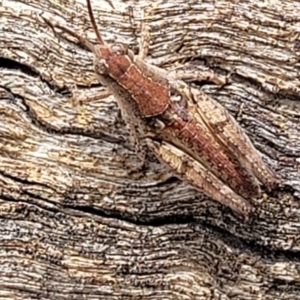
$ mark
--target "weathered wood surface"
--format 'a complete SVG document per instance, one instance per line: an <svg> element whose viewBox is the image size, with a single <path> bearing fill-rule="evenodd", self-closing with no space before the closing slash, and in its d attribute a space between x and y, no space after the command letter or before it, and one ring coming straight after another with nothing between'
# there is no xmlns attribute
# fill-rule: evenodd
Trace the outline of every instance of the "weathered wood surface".
<svg viewBox="0 0 300 300"><path fill-rule="evenodd" d="M0 200L0 299L281 299L300 299L300 179L300 78L300 5L298 1L206 1L113 1L115 11L104 0L93 1L100 28L107 42L120 39L136 50L141 18L147 19L151 32L150 61L166 69L185 68L212 69L222 76L231 75L231 83L221 88L209 83L201 84L204 90L229 109L245 129L267 162L283 179L282 188L253 201L255 212L248 222L241 221L228 209L206 198L190 187L174 178L150 154L143 169L136 168L139 162L127 129L120 117L116 103L112 97L102 97L105 90L97 83L92 66L92 55L79 45L75 39L57 30L56 35L40 16L41 12L65 22L72 28L94 40L84 1L0 1Z"/></svg>

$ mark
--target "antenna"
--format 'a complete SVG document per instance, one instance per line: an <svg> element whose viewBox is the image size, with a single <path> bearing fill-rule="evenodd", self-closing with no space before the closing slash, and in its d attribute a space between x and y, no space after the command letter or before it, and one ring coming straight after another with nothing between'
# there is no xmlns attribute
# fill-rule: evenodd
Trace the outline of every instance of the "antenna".
<svg viewBox="0 0 300 300"><path fill-rule="evenodd" d="M101 36L96 23L93 12L91 4L91 1L89 0L87 0L87 4L89 16L92 24L92 26L99 42L99 43L103 45L105 44Z"/></svg>

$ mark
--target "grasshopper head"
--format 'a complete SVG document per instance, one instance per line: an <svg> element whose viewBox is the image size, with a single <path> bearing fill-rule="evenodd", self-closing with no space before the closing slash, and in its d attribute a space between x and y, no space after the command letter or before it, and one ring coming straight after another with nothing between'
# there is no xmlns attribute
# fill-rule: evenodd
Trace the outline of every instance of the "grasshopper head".
<svg viewBox="0 0 300 300"><path fill-rule="evenodd" d="M94 52L95 56L94 63L95 72L100 75L110 75L110 70L111 70L116 67L115 61L120 67L120 71L122 70L122 66L124 66L125 71L127 67L127 63L124 64L123 57L128 55L128 49L127 45L117 42L119 43L115 43L110 46L106 45L99 45L99 44L94 46Z"/></svg>
<svg viewBox="0 0 300 300"><path fill-rule="evenodd" d="M128 55L128 48L125 44L117 42L109 46L105 43L97 27L91 5L90 0L87 0L87 5L90 18L93 28L98 40L98 44L93 47L93 51L95 56L94 62L94 66L96 73L102 77L111 75L108 73L112 66L111 65L113 60L118 60L120 57Z"/></svg>
<svg viewBox="0 0 300 300"><path fill-rule="evenodd" d="M103 76L108 75L109 75L109 66L108 61L110 50L108 46L104 45L95 45L94 48L94 55L95 53L94 60L94 67L96 74L103 75Z"/></svg>

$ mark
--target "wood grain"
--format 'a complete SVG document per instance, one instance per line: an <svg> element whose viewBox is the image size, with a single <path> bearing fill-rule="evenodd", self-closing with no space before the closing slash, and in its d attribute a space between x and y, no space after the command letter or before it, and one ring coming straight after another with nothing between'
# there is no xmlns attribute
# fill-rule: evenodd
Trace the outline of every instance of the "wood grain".
<svg viewBox="0 0 300 300"><path fill-rule="evenodd" d="M163 0L113 1L114 11L106 1L93 1L99 27L106 41L118 40L128 43L133 50L137 50L141 21L146 19L151 31L151 43L148 61L166 69L213 70L222 76L230 75L230 83L222 88L205 82L199 83L205 92L225 106L246 131L266 162L283 178L282 187L256 200L254 216L247 222L242 222L230 211L174 178L149 153L146 165L138 169L139 160L115 101L97 81L93 69L92 55L73 38L57 30L53 32L40 15L54 17L95 42L84 1L0 1L0 162L0 299L268 299L298 299L300 282L300 206L300 101L299 59L300 55L300 4L296 1L227 1L206 2L177 0L171 3Z"/></svg>

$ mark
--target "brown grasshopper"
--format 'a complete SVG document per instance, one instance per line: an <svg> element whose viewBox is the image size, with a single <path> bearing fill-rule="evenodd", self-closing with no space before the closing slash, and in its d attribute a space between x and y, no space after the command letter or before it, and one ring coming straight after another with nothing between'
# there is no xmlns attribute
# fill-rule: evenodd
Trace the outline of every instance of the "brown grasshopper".
<svg viewBox="0 0 300 300"><path fill-rule="evenodd" d="M75 37L94 54L94 68L101 84L107 87L110 93L116 98L125 122L131 126L134 136L137 136L136 127L146 139L147 146L152 150L160 161L170 168L174 175L190 184L213 199L229 207L240 215L247 217L252 209L252 205L246 200L260 196L259 179L269 190L279 183L278 177L265 164L247 136L226 109L199 89L189 85L184 82L185 77L191 77L195 80L207 79L208 75L210 80L219 83L217 78L211 73L181 74L175 71L169 72L147 63L144 59L147 55L146 47L140 48L140 53L136 56L125 44L117 42L108 46L103 40L98 30L93 13L90 0L87 0L88 11L92 25L98 40L98 44L94 45L78 34L54 21L49 23Z"/></svg>

